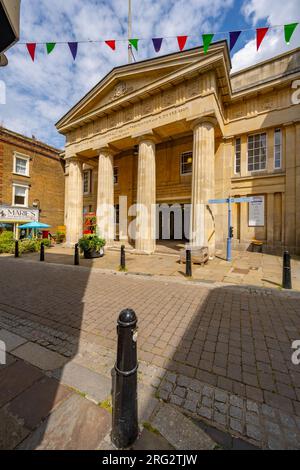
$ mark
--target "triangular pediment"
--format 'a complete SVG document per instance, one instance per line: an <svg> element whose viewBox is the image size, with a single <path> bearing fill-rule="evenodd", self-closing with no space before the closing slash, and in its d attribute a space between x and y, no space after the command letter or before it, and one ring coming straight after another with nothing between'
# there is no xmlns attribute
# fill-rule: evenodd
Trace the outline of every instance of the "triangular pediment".
<svg viewBox="0 0 300 470"><path fill-rule="evenodd" d="M228 71L230 67L230 59L228 53L226 41L221 41L220 43L216 43L211 46L210 54L203 54L203 48L195 48L182 52L159 57L115 68L105 77L78 103L56 124L59 131L64 132L66 128L80 125L80 121L83 121L99 112L103 111L107 112L108 108L124 106L124 102L128 99L129 102L133 102L135 97L146 90L153 85L164 82L172 81L175 74L184 74L185 70L194 64L199 64L199 67L208 60L212 60L214 56L220 55L220 52L224 55Z"/></svg>

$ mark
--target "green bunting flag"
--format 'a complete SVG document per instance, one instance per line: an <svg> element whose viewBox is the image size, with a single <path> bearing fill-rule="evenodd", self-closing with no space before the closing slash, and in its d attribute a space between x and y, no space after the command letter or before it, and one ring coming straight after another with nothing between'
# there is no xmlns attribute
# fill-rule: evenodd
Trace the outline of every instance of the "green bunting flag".
<svg viewBox="0 0 300 470"><path fill-rule="evenodd" d="M284 25L284 29L285 39L286 43L289 44L291 38L295 30L299 23L294 23L290 24Z"/></svg>
<svg viewBox="0 0 300 470"><path fill-rule="evenodd" d="M214 34L204 34L202 35L203 45L203 49L205 54L207 53L210 45L214 36Z"/></svg>
<svg viewBox="0 0 300 470"><path fill-rule="evenodd" d="M129 41L130 45L134 47L136 50L137 52L138 50L138 45L139 39L129 39Z"/></svg>
<svg viewBox="0 0 300 470"><path fill-rule="evenodd" d="M50 54L54 49L56 45L56 43L46 43L46 45L47 53Z"/></svg>

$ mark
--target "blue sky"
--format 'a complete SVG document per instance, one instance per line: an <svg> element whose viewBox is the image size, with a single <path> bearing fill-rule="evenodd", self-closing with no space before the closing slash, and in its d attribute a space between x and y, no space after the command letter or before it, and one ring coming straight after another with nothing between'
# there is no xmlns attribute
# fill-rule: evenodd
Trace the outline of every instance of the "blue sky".
<svg viewBox="0 0 300 470"><path fill-rule="evenodd" d="M32 63L24 44L18 44L7 53L9 63L7 67L0 69L0 80L4 81L6 86L6 104L0 104L0 125L29 136L34 135L39 139L59 148L64 147L64 137L57 133L54 124L114 66L125 64L127 60L127 42L119 42L117 46L117 51L113 52L104 44L95 44L79 45L78 57L74 63L67 45L58 45L48 57L45 52L45 46L39 45L36 52L36 61ZM184 35L191 35L196 37L188 40L187 47L201 45L201 33L236 30L296 22L300 19L298 0L285 0L283 9L283 0L132 0L133 8L133 37L145 38ZM127 37L127 0L43 0L22 0L21 15L21 42L45 42L112 39L121 39ZM284 42L282 30L270 30L257 54L254 31L244 33L240 38L232 54L233 70L249 66L290 49L300 46L300 25L288 47ZM139 51L135 54L138 61L155 55L151 41L141 41ZM179 50L175 39L164 40L160 55ZM222 39L225 35L217 35L214 40Z"/></svg>

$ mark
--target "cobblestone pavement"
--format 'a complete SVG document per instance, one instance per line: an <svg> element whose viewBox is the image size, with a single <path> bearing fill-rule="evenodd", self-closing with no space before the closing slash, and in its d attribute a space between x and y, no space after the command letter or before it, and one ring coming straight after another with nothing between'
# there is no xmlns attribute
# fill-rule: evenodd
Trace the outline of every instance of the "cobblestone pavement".
<svg viewBox="0 0 300 470"><path fill-rule="evenodd" d="M291 364L292 342L300 338L300 293L233 286L211 287L172 280L108 274L80 267L37 263L0 257L0 327L65 356L108 376L114 361L116 345L116 318L124 307L134 308L139 318L139 338L140 380L157 388L157 396L178 406L187 413L234 435L248 439L253 444L268 448L300 448L300 366Z"/></svg>

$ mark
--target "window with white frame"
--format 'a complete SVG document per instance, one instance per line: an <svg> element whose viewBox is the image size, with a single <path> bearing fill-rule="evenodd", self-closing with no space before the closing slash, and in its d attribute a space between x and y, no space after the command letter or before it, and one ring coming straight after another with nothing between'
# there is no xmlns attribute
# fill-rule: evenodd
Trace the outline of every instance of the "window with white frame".
<svg viewBox="0 0 300 470"><path fill-rule="evenodd" d="M235 170L235 174L239 174L241 171L241 138L236 138L235 141L235 164L234 166Z"/></svg>
<svg viewBox="0 0 300 470"><path fill-rule="evenodd" d="M275 129L274 134L274 168L276 169L280 169L282 165L282 133L281 129Z"/></svg>
<svg viewBox="0 0 300 470"><path fill-rule="evenodd" d="M13 187L13 203L12 201L13 206L29 207L28 206L28 193L29 189L28 186L14 184Z"/></svg>
<svg viewBox="0 0 300 470"><path fill-rule="evenodd" d="M27 157L16 153L15 155L14 153L14 165L13 172L21 176L29 176L29 167L30 157Z"/></svg>
<svg viewBox="0 0 300 470"><path fill-rule="evenodd" d="M114 167L114 183L115 185L118 184L119 180L119 169L118 167Z"/></svg>
<svg viewBox="0 0 300 470"><path fill-rule="evenodd" d="M83 172L83 193L86 194L90 194L91 192L91 179L92 171L90 170L88 170Z"/></svg>
<svg viewBox="0 0 300 470"><path fill-rule="evenodd" d="M193 152L192 154L192 151L188 151L190 152L185 152L181 154L181 161L180 163L181 175L187 175L192 174Z"/></svg>
<svg viewBox="0 0 300 470"><path fill-rule="evenodd" d="M266 133L261 133L263 134L259 134L248 136L248 172L255 171L265 170L266 168L267 150L266 146L267 144L267 140Z"/></svg>

